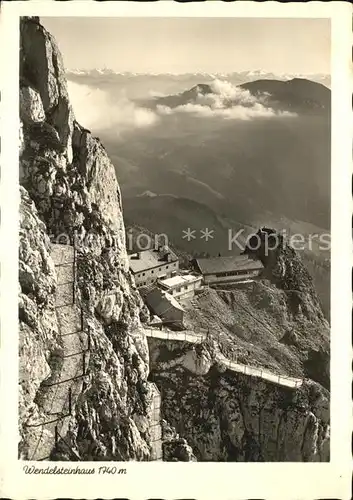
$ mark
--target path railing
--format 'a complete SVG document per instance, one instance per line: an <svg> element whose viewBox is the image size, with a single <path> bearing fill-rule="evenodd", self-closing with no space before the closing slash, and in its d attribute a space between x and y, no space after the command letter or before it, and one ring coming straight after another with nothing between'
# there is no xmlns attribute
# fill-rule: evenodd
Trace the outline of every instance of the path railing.
<svg viewBox="0 0 353 500"><path fill-rule="evenodd" d="M153 338L163 339L172 341L174 340L179 341L183 341L195 344L201 343L207 339L207 333L196 333L192 330L178 331L168 331L150 328L151 327L145 327L144 329L146 336Z"/></svg>
<svg viewBox="0 0 353 500"><path fill-rule="evenodd" d="M264 379L274 383L278 385L284 386L292 388L296 388L302 385L303 379L299 378L295 378L287 376L282 375L278 375L272 372L256 367L239 363L235 361L231 361L218 351L216 354L216 361L223 365L230 370L238 373L242 373L247 375Z"/></svg>
<svg viewBox="0 0 353 500"><path fill-rule="evenodd" d="M219 348L217 348L215 358L216 361L231 371L263 379L279 385L291 388L295 388L300 387L303 383L303 379L280 375L264 369L249 365L246 365L227 358L220 352ZM147 337L175 341L184 341L195 344L199 344L203 342L208 338L209 332L206 330L197 333L191 330L179 331L167 331L158 329L154 329L149 327L144 328Z"/></svg>
<svg viewBox="0 0 353 500"><path fill-rule="evenodd" d="M152 401L152 420L150 430L151 428L151 447L152 445L151 461L163 461L162 441L161 412L161 395L155 383L150 383L153 392Z"/></svg>
<svg viewBox="0 0 353 500"><path fill-rule="evenodd" d="M82 308L76 306L76 251L74 246L53 244L51 256L55 264L57 276L57 287L55 305L59 331L63 344L63 353L61 357L61 368L55 374L55 379L41 385L47 389L43 395L41 407L48 418L43 418L41 422L33 424L26 424L27 428L41 427L41 431L33 450L29 454L29 460L48 460L52 452L58 445L59 440L69 449L71 457L76 460L80 460L79 456L63 438L68 430L68 420L72 413L72 408L83 387L83 383L86 372L87 357L91 346L91 339L90 334L85 328ZM81 338L82 333L87 339L87 343Z"/></svg>

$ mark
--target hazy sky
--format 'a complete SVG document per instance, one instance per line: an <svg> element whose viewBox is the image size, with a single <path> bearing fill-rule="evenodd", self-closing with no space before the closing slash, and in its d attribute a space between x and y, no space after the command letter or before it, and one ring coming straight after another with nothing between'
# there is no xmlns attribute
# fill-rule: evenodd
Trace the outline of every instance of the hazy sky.
<svg viewBox="0 0 353 500"><path fill-rule="evenodd" d="M92 69L106 67L118 71L145 72L173 72L177 73L201 71L215 73L258 69L278 73L330 73L330 21L326 19L268 19L230 18L56 18L42 18L41 22L56 38L63 55L66 68Z"/></svg>

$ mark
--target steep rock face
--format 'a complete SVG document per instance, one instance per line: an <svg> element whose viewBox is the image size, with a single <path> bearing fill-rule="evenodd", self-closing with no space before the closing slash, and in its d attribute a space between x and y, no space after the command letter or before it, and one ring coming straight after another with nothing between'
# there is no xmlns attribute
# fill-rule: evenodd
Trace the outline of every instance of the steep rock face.
<svg viewBox="0 0 353 500"><path fill-rule="evenodd" d="M301 387L295 390L242 374L231 372L213 362L207 373L196 374L188 368L187 358L191 348L186 345L181 349L161 341L155 341L151 346L152 375L162 394L162 414L188 441L199 461L329 461L329 404L328 391L314 382L307 382ZM205 357L204 349L198 349L200 357Z"/></svg>
<svg viewBox="0 0 353 500"><path fill-rule="evenodd" d="M39 410L34 401L37 392L43 379L49 376L51 371L51 361L56 354L60 354L61 347L54 307L54 294L56 286L56 277L53 263L49 255L50 245L45 226L40 220L34 205L24 188L21 188L20 224L19 241L19 391L19 415L20 435L24 436L26 432L25 423L32 418L36 417ZM26 443L22 442L21 448Z"/></svg>
<svg viewBox="0 0 353 500"><path fill-rule="evenodd" d="M90 330L91 346L85 389L75 403L66 440L83 460L148 460L150 455L149 421L151 410L150 388L147 379L149 368L148 346L140 320L141 300L129 272L120 192L113 166L100 142L76 122L69 102L62 60L54 39L41 25L38 18L25 18L21 20L20 85L20 181L21 185L20 276L20 456L27 459L27 426L38 420L38 414L43 413L39 403L42 390L41 383L56 371L56 364L50 360L63 354L55 311L54 295L57 281L54 265L50 255L50 241L75 245L77 254L77 302L83 309L86 328ZM55 459L69 459L70 455L64 449L56 454Z"/></svg>

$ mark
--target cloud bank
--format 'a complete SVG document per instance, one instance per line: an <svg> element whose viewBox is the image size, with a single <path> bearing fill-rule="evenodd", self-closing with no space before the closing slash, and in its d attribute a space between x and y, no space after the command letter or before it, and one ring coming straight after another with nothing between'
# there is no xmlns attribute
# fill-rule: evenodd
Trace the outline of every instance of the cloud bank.
<svg viewBox="0 0 353 500"><path fill-rule="evenodd" d="M112 93L95 87L68 81L68 88L70 97L77 120L88 128L97 131L107 131L118 134L129 130L145 128L157 125L164 116L179 114L188 114L205 119L215 117L230 120L249 120L259 118L268 118L277 116L294 116L288 112L279 112L266 105L266 95L255 97L248 91L223 80L216 79L210 85L212 92L205 95L200 92L196 95L194 102L172 108L160 105L154 110L138 106L121 93L117 96Z"/></svg>
<svg viewBox="0 0 353 500"><path fill-rule="evenodd" d="M131 101L122 95L117 98L115 98L107 92L100 89L77 83L68 80L68 91L75 115L77 120L89 129L102 131L105 130L113 130L119 133L130 129L148 127L155 124L158 120L158 116L151 110L137 106Z"/></svg>

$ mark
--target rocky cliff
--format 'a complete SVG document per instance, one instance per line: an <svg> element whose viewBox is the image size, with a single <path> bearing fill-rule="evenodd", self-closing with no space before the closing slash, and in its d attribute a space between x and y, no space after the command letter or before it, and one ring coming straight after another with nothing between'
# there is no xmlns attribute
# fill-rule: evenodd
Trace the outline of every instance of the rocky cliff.
<svg viewBox="0 0 353 500"><path fill-rule="evenodd" d="M75 245L77 254L77 302L82 309L86 323L89 327L91 340L88 374L83 392L75 403L66 440L82 460L148 460L151 452L149 424L151 409L150 385L147 381L149 370L149 356L146 338L140 322L140 315L144 314L142 302L129 272L120 191L114 168L99 140L77 123L69 101L62 58L54 39L40 23L39 18L22 18L21 23L20 62L20 182L21 186L19 263L20 375L19 427L20 435L19 451L21 458L28 458L29 441L35 438L32 425L49 419L40 404L44 390L43 383L58 370L58 360L63 353L54 303L58 277L50 254L50 244L54 242ZM64 449L53 458L69 459L68 449Z"/></svg>
<svg viewBox="0 0 353 500"><path fill-rule="evenodd" d="M155 360L152 366L152 374L155 381L161 389L163 414L188 441L191 446L198 461L267 461L305 461L329 461L329 392L315 382L307 381L298 390L277 385L258 378L230 371L213 361L207 350L190 353L190 347L183 354L174 346L161 342L155 342L151 352ZM198 361L191 367L189 360L198 357ZM203 367L198 372L196 366Z"/></svg>

